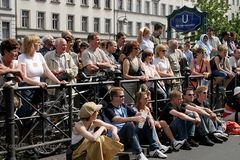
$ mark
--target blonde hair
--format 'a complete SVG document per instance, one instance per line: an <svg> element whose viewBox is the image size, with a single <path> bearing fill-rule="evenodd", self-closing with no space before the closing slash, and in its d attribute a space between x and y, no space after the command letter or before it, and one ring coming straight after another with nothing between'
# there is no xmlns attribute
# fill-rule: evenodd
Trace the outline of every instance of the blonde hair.
<svg viewBox="0 0 240 160"><path fill-rule="evenodd" d="M150 33L150 29L147 27L145 27L143 31L143 36L145 36Z"/></svg>
<svg viewBox="0 0 240 160"><path fill-rule="evenodd" d="M144 95L147 95L147 92L137 92L135 98L135 104L137 109L139 109L139 107L141 99Z"/></svg>
<svg viewBox="0 0 240 160"><path fill-rule="evenodd" d="M23 52L27 55L32 56L35 51L34 47L34 43L40 42L40 37L34 34L30 34L30 35L25 36L23 42Z"/></svg>
<svg viewBox="0 0 240 160"><path fill-rule="evenodd" d="M171 92L170 91L169 98L171 100L175 98L178 98L182 96L182 93L180 91L174 90Z"/></svg>
<svg viewBox="0 0 240 160"><path fill-rule="evenodd" d="M199 86L195 91L196 96L198 97L198 95L207 90L208 90L208 87L206 86Z"/></svg>
<svg viewBox="0 0 240 160"><path fill-rule="evenodd" d="M162 44L158 44L155 49L155 57L159 57L159 53L158 52L162 50L166 50L166 46Z"/></svg>

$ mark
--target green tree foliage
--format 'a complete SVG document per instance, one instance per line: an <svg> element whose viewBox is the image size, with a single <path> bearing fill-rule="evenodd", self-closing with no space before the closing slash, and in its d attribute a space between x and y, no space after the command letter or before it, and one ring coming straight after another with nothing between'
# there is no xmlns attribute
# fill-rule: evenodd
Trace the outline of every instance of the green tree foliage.
<svg viewBox="0 0 240 160"><path fill-rule="evenodd" d="M207 14L206 25L209 26L213 27L214 31L217 36L220 36L223 31L231 31L232 29L231 24L230 24L226 15L227 12L230 8L230 6L228 5L226 0L197 0L195 7L199 9L200 11L208 13ZM203 32L201 29L200 32Z"/></svg>

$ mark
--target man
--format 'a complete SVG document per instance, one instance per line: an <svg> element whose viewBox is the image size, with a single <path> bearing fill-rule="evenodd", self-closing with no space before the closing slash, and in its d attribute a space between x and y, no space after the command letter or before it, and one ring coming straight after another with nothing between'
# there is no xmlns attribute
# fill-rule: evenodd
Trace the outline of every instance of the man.
<svg viewBox="0 0 240 160"><path fill-rule="evenodd" d="M87 40L88 38L89 47L83 51L82 55L81 56L84 72L85 74L90 75L97 75L97 73L99 70L100 69L113 68L114 66L108 62L108 60L104 52L104 51L99 48L100 43L100 39L99 34L95 32L96 33L91 33L89 34Z"/></svg>
<svg viewBox="0 0 240 160"><path fill-rule="evenodd" d="M71 83L75 83L76 82L75 78L78 72L78 68L75 64L72 58L69 54L66 53L67 44L66 40L62 38L58 38L55 42L55 47L56 49L47 53L46 54L44 57L49 68L56 77L60 80L64 80L67 82ZM49 84L55 84L54 82L48 79L45 81ZM54 91L50 91L49 89L49 94L52 95L56 95Z"/></svg>
<svg viewBox="0 0 240 160"><path fill-rule="evenodd" d="M191 147L189 143L190 141L193 142L192 139L195 135L195 125L197 125L198 126L201 122L199 116L196 112L188 110L186 107L186 104L183 104L182 93L176 90L173 90L170 94L169 96L170 100L168 104L167 104L165 108L163 108L162 112L160 115L160 119L166 121L170 127L176 139L179 140L187 139L187 140L181 148L185 150L191 150Z"/></svg>
<svg viewBox="0 0 240 160"><path fill-rule="evenodd" d="M193 58L193 52L189 49L191 48L190 43L191 42L187 41L184 43L183 52L185 55L188 61L189 67L191 65Z"/></svg>
<svg viewBox="0 0 240 160"><path fill-rule="evenodd" d="M207 29L208 41L209 43L212 47L212 52L210 56L212 57L216 55L217 55L217 49L220 44L221 46L221 43L218 37L216 36L214 36L214 32L212 27L208 27Z"/></svg>
<svg viewBox="0 0 240 160"><path fill-rule="evenodd" d="M41 52L43 56L49 51L50 51L54 49L54 38L50 35L46 35L48 36L44 36L42 39L43 47L39 50L40 54Z"/></svg>
<svg viewBox="0 0 240 160"><path fill-rule="evenodd" d="M163 28L161 24L157 23L154 25L154 30L151 37L150 36L150 40L154 43L154 50L158 44L161 44L161 35L163 31Z"/></svg>
<svg viewBox="0 0 240 160"><path fill-rule="evenodd" d="M122 55L122 50L125 44L126 36L123 32L119 32L116 36L117 48L114 54L112 55L115 57L116 61L120 62L124 60L120 58L121 53Z"/></svg>
<svg viewBox="0 0 240 160"><path fill-rule="evenodd" d="M229 59L229 63L230 63L232 68L234 72L238 72L239 74L240 70L240 49L238 48L239 49L235 49L233 56L232 55Z"/></svg>
<svg viewBox="0 0 240 160"><path fill-rule="evenodd" d="M160 145L157 136L156 130L154 126L154 120L148 117L143 126L143 128L139 128L134 124L139 123L144 121L144 119L139 112L137 112L132 109L124 104L124 92L123 88L119 87L113 87L110 92L111 102L104 111L104 112L106 116L110 121L110 122L118 128L118 133L120 140L120 142L124 144L126 148L131 148L136 154L136 159L147 160L145 156L142 152L142 147L141 149L139 140L147 140L147 141L149 145L150 152L149 153L151 157L164 158L168 157L160 151ZM153 126L151 125L149 124L153 124Z"/></svg>
<svg viewBox="0 0 240 160"><path fill-rule="evenodd" d="M108 41L107 40L106 45L105 53L107 57L109 63L115 66L114 68L117 68L117 64L119 64L116 60L114 56L113 55L115 52L117 48L117 43L114 41Z"/></svg>
<svg viewBox="0 0 240 160"><path fill-rule="evenodd" d="M224 141L220 138L222 137L218 137L217 130L214 124L214 122L216 119L216 114L215 114L212 112L206 112L206 110L204 108L197 105L193 103L194 99L194 94L193 89L189 88L188 87L185 91L184 89L184 102L189 105L187 105L186 108L192 111L193 111L197 112L200 116L201 120L201 124L197 127L196 128L197 139L199 140L200 144L208 146L213 146L215 142L216 143L221 143Z"/></svg>

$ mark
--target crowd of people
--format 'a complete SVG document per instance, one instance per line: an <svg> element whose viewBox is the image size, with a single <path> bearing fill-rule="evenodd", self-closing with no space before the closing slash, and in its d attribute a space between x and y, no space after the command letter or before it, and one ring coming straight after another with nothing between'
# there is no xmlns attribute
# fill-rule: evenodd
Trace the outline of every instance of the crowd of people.
<svg viewBox="0 0 240 160"><path fill-rule="evenodd" d="M148 158L142 152L141 144L148 144L150 157L167 158L166 153L182 149L189 150L200 145L212 146L216 143L222 143L228 139L228 135L225 133L226 127L221 119L212 111L207 103L209 78L213 77L214 86L228 87L229 83L234 79L240 70L240 49L234 38L236 33L224 32L221 40L213 34L213 29L209 27L206 34L202 34L199 41L193 46L187 41L180 47L176 39L172 39L165 43L160 39L164 28L159 24L155 24L153 33L147 26L140 29L137 39L132 41L127 41L127 35L121 32L116 35L116 40L101 41L100 34L96 33L90 33L87 38L87 43L79 38L74 38L70 31L62 32L61 37L54 39L50 34L41 38L37 34L26 35L21 43L14 39L4 40L1 44L0 71L0 85L3 86L6 80L5 75L10 73L15 75L14 84L20 86L40 86L40 90L46 90L48 85L55 84L77 83L82 81L80 74L84 74L88 77L112 73L121 71L121 79L132 80L140 80L141 84L133 82L122 84L127 91L120 87L112 87L110 91L110 100L102 109L108 123L96 118L101 107L92 102L85 103L80 110L80 121L75 123L72 136L72 144L70 148L70 159L77 159L84 155L90 158L102 160L111 159L118 152L124 149L131 149L136 155L136 159L144 160ZM156 86L148 79L157 78L182 76L186 68L190 69L192 75L202 75L201 79L191 80L196 83L193 87L182 88L181 79L167 80L159 80ZM238 121L238 108L240 88L234 90L233 99L229 100L225 109L224 119ZM29 102L36 106L39 102L38 89L21 91L21 95ZM32 114L34 109L24 100L16 112L19 117L26 117ZM159 103L157 117L151 116L157 110L151 106L151 99L157 95L157 99L164 99L169 98L169 102ZM58 94L58 89L48 89L49 99L54 99ZM0 111L4 114L4 106L1 101ZM165 141L161 142L165 134Z"/></svg>

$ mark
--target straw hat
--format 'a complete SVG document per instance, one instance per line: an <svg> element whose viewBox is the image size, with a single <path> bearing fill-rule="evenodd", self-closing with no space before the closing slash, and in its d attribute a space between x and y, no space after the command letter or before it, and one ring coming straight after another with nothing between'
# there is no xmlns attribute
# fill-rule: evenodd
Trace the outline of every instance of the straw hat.
<svg viewBox="0 0 240 160"><path fill-rule="evenodd" d="M90 118L88 117L92 116L93 113L100 110L102 107L102 105L98 105L93 102L86 102L81 108L79 112L80 116L80 118Z"/></svg>

